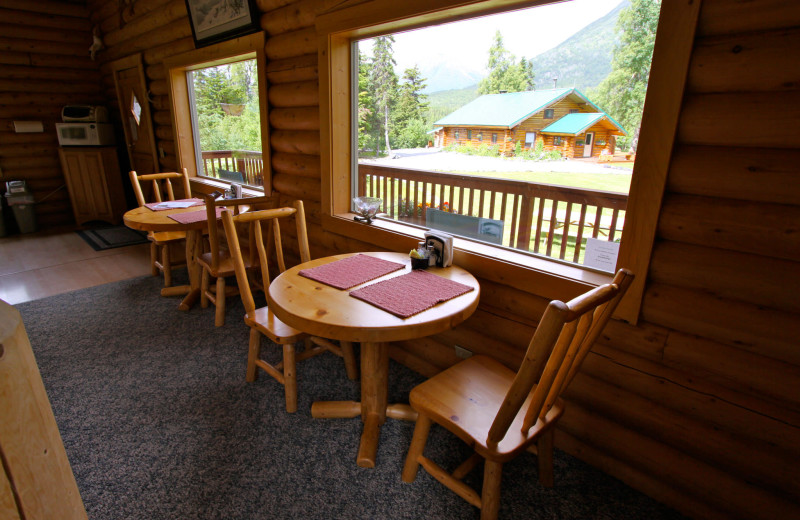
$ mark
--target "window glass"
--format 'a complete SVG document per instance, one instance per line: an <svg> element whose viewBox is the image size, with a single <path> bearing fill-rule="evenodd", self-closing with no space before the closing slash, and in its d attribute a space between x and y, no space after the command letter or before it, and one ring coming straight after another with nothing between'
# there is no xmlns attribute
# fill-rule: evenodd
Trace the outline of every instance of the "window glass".
<svg viewBox="0 0 800 520"><path fill-rule="evenodd" d="M621 152L635 149L646 87L660 3L652 0L621 3L614 0L591 2L578 0L435 26L361 40L351 40L358 60L357 69L359 90L352 117L358 120L358 159L351 176L354 193L382 198L384 217L419 227L438 229L487 244L591 267L586 258L587 244L620 243L633 165ZM588 26L605 27L605 44L591 43L593 49L609 49L606 56L576 57L554 64L538 57L552 47L553 35L531 31L532 20L515 28L511 21L523 20L532 11L534 18L549 19L552 27L569 25L554 21L579 20L560 41L576 46ZM456 49L449 56L426 51L459 29L483 42L483 50ZM621 164L599 165L589 172L590 163L575 160L593 157L593 134L584 134L587 127L602 128L597 145ZM602 61L607 67L592 77L569 77L566 71L585 71ZM483 53L483 70L473 71L459 56L469 56L472 63ZM480 26L493 28L487 39L476 37ZM621 79L635 77L638 84L619 88ZM467 77L474 71L469 83L458 85L453 78ZM491 144L482 142L482 125L491 136ZM590 7L595 10L593 19L579 18ZM608 175L607 165L618 169L617 175ZM558 11L553 19L546 14L551 8ZM498 162L486 167L484 159ZM530 51L539 45L538 55ZM443 74L443 62L450 67Z"/></svg>
<svg viewBox="0 0 800 520"><path fill-rule="evenodd" d="M263 180L262 142L260 118L258 80L255 58L211 67L199 68L187 72L190 89L191 111L198 175L256 186L262 186Z"/></svg>

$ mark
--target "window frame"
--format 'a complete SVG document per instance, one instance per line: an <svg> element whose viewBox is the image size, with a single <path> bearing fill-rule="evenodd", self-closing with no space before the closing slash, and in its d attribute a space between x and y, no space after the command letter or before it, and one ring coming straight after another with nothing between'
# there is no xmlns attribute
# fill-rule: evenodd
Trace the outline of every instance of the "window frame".
<svg viewBox="0 0 800 520"><path fill-rule="evenodd" d="M350 205L351 169L355 161L352 144L354 137L351 120L353 102L352 83L351 42L390 33L551 3L555 1L486 0L469 2L462 0L441 0L434 6L426 0L391 3L381 0L351 0L317 17L316 24L319 42L321 164L321 222L324 230L368 244L394 250L408 250L421 238L422 232L397 222L377 220L370 227L353 221ZM614 315L635 325L640 313L661 204L674 143L699 11L699 2L662 2L659 22L637 153L636 171L632 179L623 237L617 264L631 269L637 276ZM611 275L604 275L547 260L509 252L456 238L454 242L454 261L478 277L499 283L534 288L535 294L547 298L569 298L611 279Z"/></svg>
<svg viewBox="0 0 800 520"><path fill-rule="evenodd" d="M543 115L543 119L554 119L554 109L550 108L544 110Z"/></svg>
<svg viewBox="0 0 800 520"><path fill-rule="evenodd" d="M257 70L262 150L262 160L264 167L262 175L263 190L266 195L272 194L271 185L272 180L268 103L268 89L266 71L265 38L263 31L169 57L164 61L167 77L175 140L175 151L179 169L186 168L193 183L203 184L215 187L230 185L229 181L198 176L197 168L197 155L195 146L189 86L186 72L248 59L256 59Z"/></svg>

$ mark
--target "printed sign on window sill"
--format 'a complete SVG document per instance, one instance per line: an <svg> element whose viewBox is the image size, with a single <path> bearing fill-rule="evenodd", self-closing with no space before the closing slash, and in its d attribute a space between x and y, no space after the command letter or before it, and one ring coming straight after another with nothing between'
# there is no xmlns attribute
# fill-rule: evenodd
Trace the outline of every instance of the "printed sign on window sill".
<svg viewBox="0 0 800 520"><path fill-rule="evenodd" d="M613 273L616 267L620 244L619 242L610 242L591 238L587 238L585 250L584 263L585 266L594 268Z"/></svg>

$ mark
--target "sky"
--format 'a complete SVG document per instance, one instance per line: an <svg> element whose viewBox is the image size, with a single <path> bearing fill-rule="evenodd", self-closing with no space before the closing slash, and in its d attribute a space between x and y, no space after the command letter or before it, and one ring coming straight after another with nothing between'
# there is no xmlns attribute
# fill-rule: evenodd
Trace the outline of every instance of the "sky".
<svg viewBox="0 0 800 520"><path fill-rule="evenodd" d="M466 70L484 72L488 55L496 31L501 30L505 47L518 59L522 57L531 58L556 46L586 26L613 10L623 0L573 0L551 5L510 12L396 34L393 48L398 72L417 65L422 69L443 62L450 62ZM361 49L367 52L371 45Z"/></svg>

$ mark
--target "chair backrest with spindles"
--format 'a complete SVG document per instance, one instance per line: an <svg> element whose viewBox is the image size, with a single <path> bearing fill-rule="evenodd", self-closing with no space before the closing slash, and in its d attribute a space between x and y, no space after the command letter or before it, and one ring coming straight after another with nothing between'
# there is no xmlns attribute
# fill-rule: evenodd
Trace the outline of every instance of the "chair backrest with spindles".
<svg viewBox="0 0 800 520"><path fill-rule="evenodd" d="M152 181L152 202L162 202L165 194L168 200L175 200L174 189L171 181L180 179L181 184L185 197L191 197L191 191L187 169L183 168L182 172L169 172L138 175L135 171L130 171L129 174L138 205L143 206L146 202L142 188L141 182Z"/></svg>
<svg viewBox="0 0 800 520"><path fill-rule="evenodd" d="M285 207L248 212L236 216L228 209L222 210L222 220L229 246L241 297L247 313L252 313L255 309L255 304L249 284L236 229L236 223L250 223L251 251L256 250L259 257L264 292L268 290L270 278L267 248L264 241L262 222L271 224L270 236L275 246L276 259L280 273L286 270L280 228L280 220L294 216L296 224L298 245L301 263L309 261L310 257L303 203L299 200L294 203L293 207ZM251 245L255 242L255 248Z"/></svg>
<svg viewBox="0 0 800 520"><path fill-rule="evenodd" d="M622 268L616 274L611 283L600 286L566 303L557 300L550 302L530 342L524 359L497 415L489 431L487 442L490 446L496 446L503 438L528 397L531 397L523 422L522 431L527 432L540 418L544 418L579 370L580 366L613 313L617 305L633 279L633 273Z"/></svg>
<svg viewBox="0 0 800 520"><path fill-rule="evenodd" d="M203 194L202 197L205 202L208 222L208 237L213 268L217 269L219 265L220 251L220 242L217 224L216 211L217 207L224 207L233 208L233 215L238 215L241 211L243 206L250 206L267 204L273 206L277 205L277 198L270 196L249 197L237 199L216 199L214 195ZM251 247L251 255L254 254Z"/></svg>

